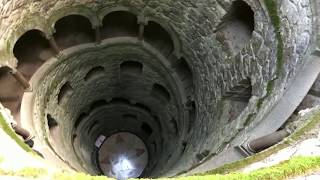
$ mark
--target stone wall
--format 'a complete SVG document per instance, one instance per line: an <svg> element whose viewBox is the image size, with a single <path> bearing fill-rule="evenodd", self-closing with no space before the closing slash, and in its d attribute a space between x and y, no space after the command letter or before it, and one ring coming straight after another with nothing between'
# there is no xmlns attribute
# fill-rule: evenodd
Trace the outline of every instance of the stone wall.
<svg viewBox="0 0 320 180"><path fill-rule="evenodd" d="M252 0L245 0L254 13L254 29L250 38L233 42L236 36L246 37L241 30L231 28L233 23L238 23L238 19L229 15L235 1L229 0L202 0L198 1L154 0L141 0L137 1L129 0L109 1L89 0L73 1L69 0L61 1L35 1L7 0L0 3L0 61L2 66L17 67L17 60L14 56L13 51L14 46L19 37L29 30L38 29L45 33L48 38L54 34L54 24L58 19L71 14L81 14L89 19L93 27L101 25L102 19L107 12L119 10L126 10L137 14L140 20L155 20L164 26L174 39L175 47L175 56L185 56L194 73L196 110L196 117L192 133L184 137L188 144L184 153L173 172L167 171L164 175L172 175L180 171L186 170L200 163L197 155L209 150L207 157L212 157L228 147L230 143L240 132L249 137L251 131L264 117L282 96L296 74L303 66L309 54L314 50L316 41L315 32L317 22L315 18L317 14L312 12L313 5L307 0L284 0L276 3L274 8L270 4L271 0L260 1ZM250 78L252 89L252 97L243 111L234 121L229 122L219 117L223 112L223 95L243 80ZM243 47L238 51L232 50L235 44ZM239 144L246 139L238 139L233 144ZM228 31L224 31L224 26L231 27Z"/></svg>

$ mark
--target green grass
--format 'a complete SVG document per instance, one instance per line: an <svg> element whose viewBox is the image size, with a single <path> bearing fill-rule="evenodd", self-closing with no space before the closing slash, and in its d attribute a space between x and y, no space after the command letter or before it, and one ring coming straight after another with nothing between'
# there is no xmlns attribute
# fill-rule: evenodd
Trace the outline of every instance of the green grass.
<svg viewBox="0 0 320 180"><path fill-rule="evenodd" d="M15 171L9 170L4 170L0 169L0 176L15 176L29 178L37 178L48 175L48 173L46 169L40 168L23 168L23 169Z"/></svg>
<svg viewBox="0 0 320 180"><path fill-rule="evenodd" d="M16 141L17 144L26 151L31 153L34 154L35 154L31 148L23 142L23 140L18 137L11 127L7 123L4 119L1 113L0 114L0 128L1 128L15 141Z"/></svg>
<svg viewBox="0 0 320 180"><path fill-rule="evenodd" d="M267 87L266 92L267 90L267 96L270 96L274 88L274 80L272 80L267 83Z"/></svg>
<svg viewBox="0 0 320 180"><path fill-rule="evenodd" d="M277 165L269 167L256 170L249 173L232 173L224 175L216 174L192 176L185 177L169 178L159 178L159 180L270 180L274 179L275 180L284 179L301 175L304 175L309 173L320 169L320 156L316 157L295 157L289 160L283 162ZM0 169L0 175L15 176L30 178L36 178L43 177L49 175L45 169L30 168L26 168L15 172L13 171L5 171ZM68 173L65 172L61 173L57 173L50 177L50 179L61 180L110 180L112 179L102 176L93 176L87 175L83 173Z"/></svg>
<svg viewBox="0 0 320 180"><path fill-rule="evenodd" d="M274 180L285 179L296 176L308 174L309 173L320 169L320 157L295 157L291 159L283 162L277 165L266 168L259 169L248 173L232 173L224 175L218 174L213 174L209 175L209 174L201 176L191 176L187 177L171 178L178 180ZM165 180L164 178L160 180Z"/></svg>
<svg viewBox="0 0 320 180"><path fill-rule="evenodd" d="M56 173L53 177L52 179L59 180L112 180L112 178L110 178L103 176L92 176L82 173L76 173L72 174L68 173Z"/></svg>

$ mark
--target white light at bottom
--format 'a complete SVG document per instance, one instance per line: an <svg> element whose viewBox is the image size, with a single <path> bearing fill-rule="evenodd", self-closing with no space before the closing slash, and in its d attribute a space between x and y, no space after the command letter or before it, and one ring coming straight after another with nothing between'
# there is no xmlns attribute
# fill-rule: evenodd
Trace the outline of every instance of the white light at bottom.
<svg viewBox="0 0 320 180"><path fill-rule="evenodd" d="M114 162L111 163L113 172L115 173L117 179L120 180L124 180L130 178L135 177L135 172L136 168L135 168L127 157L123 156L119 156L119 157L114 165Z"/></svg>

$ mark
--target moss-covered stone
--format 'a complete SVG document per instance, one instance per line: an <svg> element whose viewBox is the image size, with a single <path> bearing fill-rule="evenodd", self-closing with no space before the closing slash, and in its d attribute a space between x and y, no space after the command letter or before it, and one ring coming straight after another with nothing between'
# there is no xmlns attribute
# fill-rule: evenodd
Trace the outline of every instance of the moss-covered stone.
<svg viewBox="0 0 320 180"><path fill-rule="evenodd" d="M276 69L276 73L277 77L281 76L283 71L284 62L283 57L284 45L283 38L281 34L281 20L278 14L278 9L277 2L273 0L264 0L265 5L267 8L272 25L273 24L275 31L277 42L277 56ZM266 92L267 90L267 92L265 96L258 101L257 106L258 111L262 106L263 103L265 99L271 95L274 89L275 84L275 80L272 80L267 83Z"/></svg>
<svg viewBox="0 0 320 180"><path fill-rule="evenodd" d="M272 23L275 29L276 37L278 42L277 47L277 75L279 76L282 74L283 70L283 63L284 65L283 56L283 48L284 50L283 38L281 34L281 20L278 14L278 10L277 1L273 0L264 0L264 2L266 6Z"/></svg>

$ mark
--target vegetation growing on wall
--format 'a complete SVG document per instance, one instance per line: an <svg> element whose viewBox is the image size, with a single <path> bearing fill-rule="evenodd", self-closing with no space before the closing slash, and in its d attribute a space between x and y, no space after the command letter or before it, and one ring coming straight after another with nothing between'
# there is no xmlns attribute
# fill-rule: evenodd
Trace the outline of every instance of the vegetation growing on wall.
<svg viewBox="0 0 320 180"><path fill-rule="evenodd" d="M276 72L277 78L278 78L282 75L284 66L284 61L283 57L284 45L283 38L281 34L281 20L278 14L278 10L277 1L273 0L264 0L264 3L268 11L269 16L271 20L271 22L275 30L276 37L277 41L277 53ZM274 89L275 81L275 79L268 81L266 91L267 91L266 95L258 101L257 106L258 110L260 109L262 105L264 100L271 95Z"/></svg>
<svg viewBox="0 0 320 180"><path fill-rule="evenodd" d="M17 144L26 151L35 154L31 148L22 141L23 140L19 138L13 130L7 123L4 119L4 118L0 112L0 127L15 141L16 141Z"/></svg>
<svg viewBox="0 0 320 180"><path fill-rule="evenodd" d="M276 37L278 42L277 47L277 75L280 76L283 71L283 51L284 47L283 38L281 34L281 20L278 14L278 10L277 1L273 0L264 0L264 2L267 8L270 18L275 30Z"/></svg>

